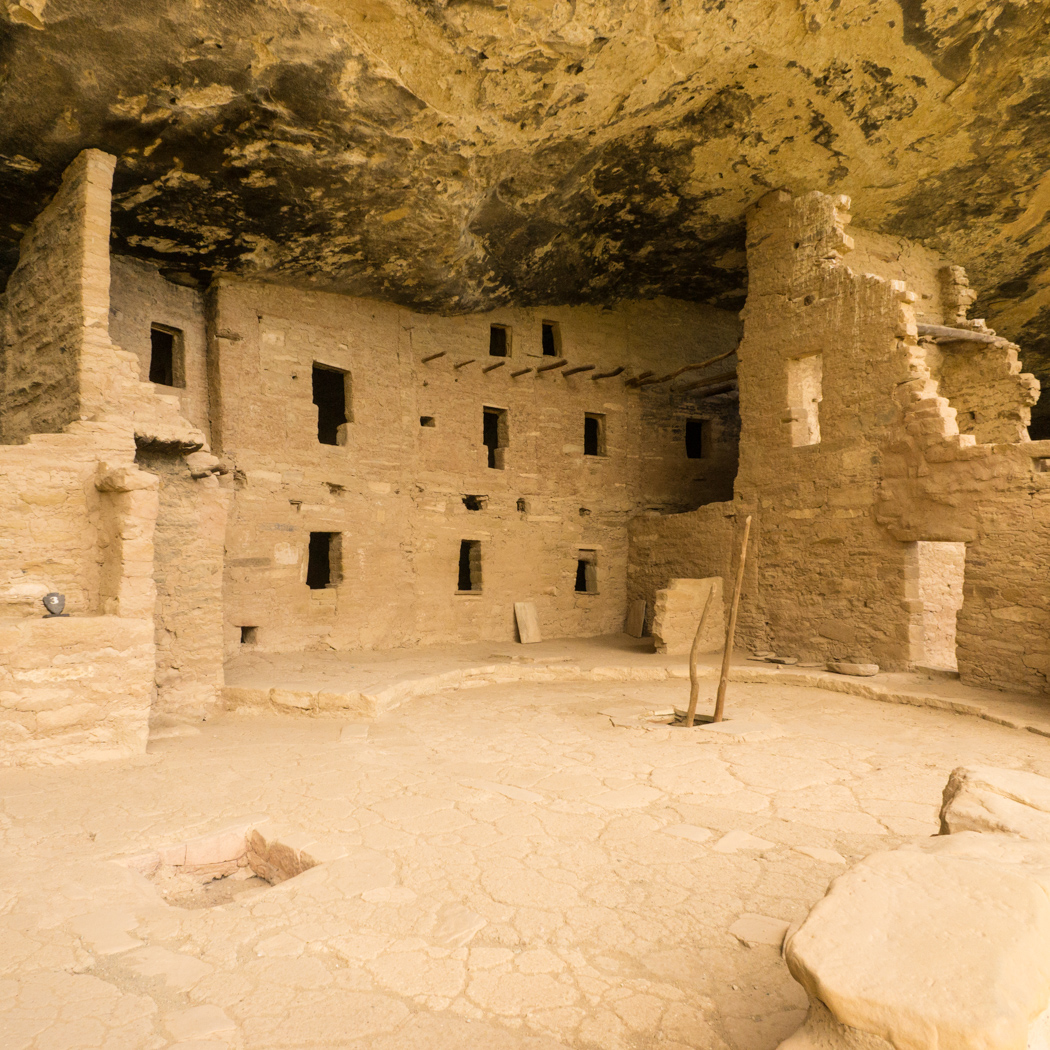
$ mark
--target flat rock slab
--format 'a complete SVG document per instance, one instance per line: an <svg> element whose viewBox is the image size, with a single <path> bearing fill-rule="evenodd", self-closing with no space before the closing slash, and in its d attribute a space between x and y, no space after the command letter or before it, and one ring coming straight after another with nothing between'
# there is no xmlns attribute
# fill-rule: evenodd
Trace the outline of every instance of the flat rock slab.
<svg viewBox="0 0 1050 1050"><path fill-rule="evenodd" d="M858 663L843 661L831 661L826 664L827 670L838 674L853 676L868 677L877 675L879 671L879 665L871 663Z"/></svg>
<svg viewBox="0 0 1050 1050"><path fill-rule="evenodd" d="M535 604L530 602L515 602L514 610L519 636L519 640L522 644L539 643L542 639L538 617Z"/></svg>
<svg viewBox="0 0 1050 1050"><path fill-rule="evenodd" d="M643 636L647 603L643 600L635 600L630 603L626 622L625 633L632 637L640 638Z"/></svg>
<svg viewBox="0 0 1050 1050"><path fill-rule="evenodd" d="M443 947L455 949L467 944L479 931L487 925L486 919L460 904L451 903L443 906L438 912L437 921L432 938L435 944Z"/></svg>
<svg viewBox="0 0 1050 1050"><path fill-rule="evenodd" d="M836 851L827 848L806 846L794 846L795 851L816 860L826 863L843 865L847 862L844 857Z"/></svg>
<svg viewBox="0 0 1050 1050"><path fill-rule="evenodd" d="M987 766L957 767L952 771L944 791L940 817L942 834L970 831L1007 833L1029 839L1050 842L1050 779L1028 772Z"/></svg>
<svg viewBox="0 0 1050 1050"><path fill-rule="evenodd" d="M757 914L744 914L729 927L729 932L744 944L751 946L762 944L780 948L791 924L785 921Z"/></svg>
<svg viewBox="0 0 1050 1050"><path fill-rule="evenodd" d="M716 723L698 724L692 728L699 730L707 739L734 742L751 742L775 739L784 735L784 728L774 723L753 721L751 722L732 719Z"/></svg>
<svg viewBox="0 0 1050 1050"><path fill-rule="evenodd" d="M728 832L711 848L718 853L733 853L742 850L764 850L774 848L775 843L758 837L739 829Z"/></svg>
<svg viewBox="0 0 1050 1050"><path fill-rule="evenodd" d="M1020 1050L1046 1043L1029 1041L1030 1027L1050 1003L1050 847L1006 836L963 832L872 855L832 882L828 892L786 944L785 955L790 971L814 1001L825 1004L836 1022L908 1050ZM859 1042L806 1041L810 1022L784 1046L860 1046Z"/></svg>
<svg viewBox="0 0 1050 1050"><path fill-rule="evenodd" d="M707 828L686 824L679 824L665 827L661 829L662 833L676 837L696 842L703 842L711 838L713 833Z"/></svg>

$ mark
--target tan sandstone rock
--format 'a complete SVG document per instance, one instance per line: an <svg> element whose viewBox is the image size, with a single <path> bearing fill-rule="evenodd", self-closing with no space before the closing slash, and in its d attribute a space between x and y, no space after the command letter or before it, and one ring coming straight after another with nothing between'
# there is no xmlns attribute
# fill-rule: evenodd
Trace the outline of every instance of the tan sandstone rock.
<svg viewBox="0 0 1050 1050"><path fill-rule="evenodd" d="M1027 772L986 766L957 767L953 770L944 789L940 818L942 835L964 831L998 832L1016 835L1024 838L1050 841L1050 779Z"/></svg>
<svg viewBox="0 0 1050 1050"><path fill-rule="evenodd" d="M804 1027L780 1045L782 1050L871 1050L891 1046L899 1050L1022 1050L1045 1046L1045 1013L1050 997L1050 848L1006 836L963 833L873 855L833 881L828 893L786 943L785 956L792 974L806 989L813 1005Z"/></svg>

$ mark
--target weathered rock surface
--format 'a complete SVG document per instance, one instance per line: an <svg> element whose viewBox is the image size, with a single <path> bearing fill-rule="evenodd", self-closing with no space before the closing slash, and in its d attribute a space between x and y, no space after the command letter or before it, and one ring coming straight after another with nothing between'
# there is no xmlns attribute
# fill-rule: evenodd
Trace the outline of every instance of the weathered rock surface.
<svg viewBox="0 0 1050 1050"><path fill-rule="evenodd" d="M962 833L872 855L838 878L799 929L787 941L785 955L792 974L806 988L813 1006L804 1028L780 1045L783 1050L843 1047L852 1050L875 1050L887 1046L912 1050L1016 1050L1046 1046L1045 1014L1050 996L1050 848L1006 836Z"/></svg>
<svg viewBox="0 0 1050 1050"><path fill-rule="evenodd" d="M461 312L504 302L598 302L657 293L739 307L744 293L743 210L773 187L848 193L860 226L927 241L967 267L983 296L974 313L1050 361L1047 148L1048 10L1037 2L984 5L886 0L829 6L806 0L731 0L727 3L482 4L399 0L262 0L252 4L182 0L21 0L0 9L3 55L0 197L8 219L0 234L9 270L21 230L55 189L60 172L85 145L118 155L115 247L195 276L216 269L268 274L413 305Z"/></svg>
<svg viewBox="0 0 1050 1050"><path fill-rule="evenodd" d="M951 774L944 790L940 817L942 834L970 831L1008 833L1024 838L1050 842L1050 779L1022 771L983 766L956 768Z"/></svg>

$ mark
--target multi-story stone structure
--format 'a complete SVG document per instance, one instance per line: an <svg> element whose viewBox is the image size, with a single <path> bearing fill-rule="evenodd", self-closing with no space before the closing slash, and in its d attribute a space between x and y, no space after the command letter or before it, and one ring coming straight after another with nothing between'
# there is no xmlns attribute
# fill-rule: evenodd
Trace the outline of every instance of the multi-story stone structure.
<svg viewBox="0 0 1050 1050"><path fill-rule="evenodd" d="M143 747L151 714L197 718L221 703L224 657L247 646L269 651L384 648L515 638L513 603L533 601L549 635L598 635L621 631L629 599L648 599L674 576L728 576L740 514L755 516L739 641L813 658L874 660L887 669L956 664L965 681L1044 693L1049 669L1048 442L1029 442L1026 428L1039 383L1021 372L1017 348L964 315L971 296L964 273L931 251L862 232L847 236L848 199L772 192L750 212L748 254L750 285L742 335L734 313L667 299L600 307L503 308L481 316L443 317L344 296L221 276L204 289L174 283L143 262L109 256L111 157L89 150L68 171L62 188L26 234L4 301L0 526L0 643L7 657L0 686L3 745L15 755L50 759L119 753ZM67 595L69 619L41 620L39 598L52 589Z"/></svg>

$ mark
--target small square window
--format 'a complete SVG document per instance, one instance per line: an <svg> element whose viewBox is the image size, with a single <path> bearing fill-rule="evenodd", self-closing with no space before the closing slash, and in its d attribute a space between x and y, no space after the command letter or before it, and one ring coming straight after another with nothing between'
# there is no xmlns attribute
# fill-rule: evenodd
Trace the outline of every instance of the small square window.
<svg viewBox="0 0 1050 1050"><path fill-rule="evenodd" d="M240 626L240 640L241 644L256 644L258 640L258 626Z"/></svg>
<svg viewBox="0 0 1050 1050"><path fill-rule="evenodd" d="M460 544L458 572L458 584L457 591L462 592L480 592L482 588L481 565L481 545L479 540L462 540Z"/></svg>
<svg viewBox="0 0 1050 1050"><path fill-rule="evenodd" d="M541 343L543 356L557 357L561 355L561 340L560 327L557 322L543 321L541 329Z"/></svg>
<svg viewBox="0 0 1050 1050"><path fill-rule="evenodd" d="M183 334L181 330L158 324L153 324L150 331L151 341L151 350L149 374L149 381L158 385L181 388L185 386L183 348Z"/></svg>
<svg viewBox="0 0 1050 1050"><path fill-rule="evenodd" d="M587 413L584 420L584 456L606 456L605 439L605 416L601 414L595 414Z"/></svg>
<svg viewBox="0 0 1050 1050"><path fill-rule="evenodd" d="M420 427L434 428L436 426L435 417L431 416L420 416Z"/></svg>
<svg viewBox="0 0 1050 1050"><path fill-rule="evenodd" d="M341 578L341 534L334 532L310 532L309 539L306 582L309 589L316 590L337 586Z"/></svg>
<svg viewBox="0 0 1050 1050"><path fill-rule="evenodd" d="M575 587L576 593L597 593L597 550L579 550L578 554Z"/></svg>
<svg viewBox="0 0 1050 1050"><path fill-rule="evenodd" d="M507 326L499 325L490 325L490 335L489 356L505 357L509 356L510 330Z"/></svg>

